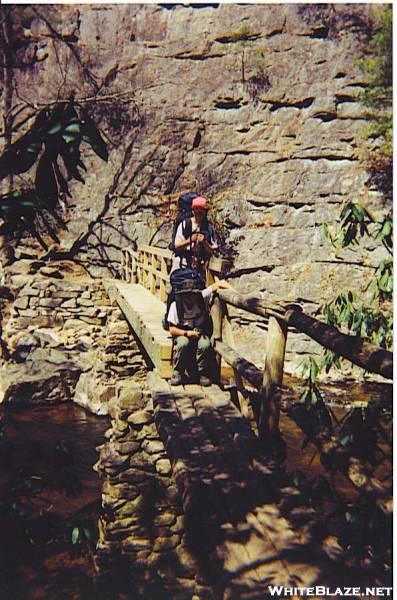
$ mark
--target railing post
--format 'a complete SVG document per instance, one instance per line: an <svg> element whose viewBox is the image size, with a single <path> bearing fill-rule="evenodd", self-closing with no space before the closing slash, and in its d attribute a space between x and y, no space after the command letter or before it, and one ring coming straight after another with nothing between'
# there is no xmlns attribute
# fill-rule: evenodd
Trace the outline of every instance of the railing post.
<svg viewBox="0 0 397 600"><path fill-rule="evenodd" d="M160 300L164 302L166 301L167 296L166 281L168 273L167 268L167 263L165 257L161 257L161 265L160 270L161 274L160 283Z"/></svg>
<svg viewBox="0 0 397 600"><path fill-rule="evenodd" d="M143 250L142 271L142 278L141 285L147 289L148 287L148 255L146 251L147 250Z"/></svg>
<svg viewBox="0 0 397 600"><path fill-rule="evenodd" d="M134 253L130 253L131 265L131 273L130 282L135 284L136 282L137 284L137 261L136 256Z"/></svg>
<svg viewBox="0 0 397 600"><path fill-rule="evenodd" d="M125 250L123 249L121 249L121 255L120 253L121 258L120 263L120 271L121 279L125 279L125 267L126 269L125 262Z"/></svg>
<svg viewBox="0 0 397 600"><path fill-rule="evenodd" d="M128 282L132 281L131 280L131 256L128 250L125 253L125 280Z"/></svg>
<svg viewBox="0 0 397 600"><path fill-rule="evenodd" d="M286 322L271 316L269 318L268 331L266 343L266 353L262 387L260 391L261 401L259 415L258 430L260 438L267 442L274 436L279 435L280 394L278 388L282 383L285 352L287 336L288 326Z"/></svg>
<svg viewBox="0 0 397 600"><path fill-rule="evenodd" d="M157 269L157 258L155 254L153 253L151 257L150 273L149 286L150 290L153 295L156 295L157 283L157 279L156 275Z"/></svg>
<svg viewBox="0 0 397 600"><path fill-rule="evenodd" d="M223 307L222 302L216 294L211 309L211 316L213 328L212 339L213 343L217 341L222 341L223 312ZM216 371L216 380L219 381L221 373L221 362L222 360L220 354L216 353L216 364L217 362Z"/></svg>

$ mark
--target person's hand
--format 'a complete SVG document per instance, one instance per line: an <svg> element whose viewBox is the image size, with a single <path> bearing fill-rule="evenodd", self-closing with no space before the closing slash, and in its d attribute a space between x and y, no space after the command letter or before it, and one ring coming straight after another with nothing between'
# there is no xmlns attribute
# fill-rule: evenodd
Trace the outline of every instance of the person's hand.
<svg viewBox="0 0 397 600"><path fill-rule="evenodd" d="M215 283L216 289L233 289L231 285L226 281L224 280L219 280Z"/></svg>
<svg viewBox="0 0 397 600"><path fill-rule="evenodd" d="M199 338L201 334L201 332L199 330L193 329L194 330L189 330L187 333L187 337L192 338L190 337Z"/></svg>
<svg viewBox="0 0 397 600"><path fill-rule="evenodd" d="M194 233L192 236L192 241L196 243L202 243L204 240L204 234L200 233Z"/></svg>

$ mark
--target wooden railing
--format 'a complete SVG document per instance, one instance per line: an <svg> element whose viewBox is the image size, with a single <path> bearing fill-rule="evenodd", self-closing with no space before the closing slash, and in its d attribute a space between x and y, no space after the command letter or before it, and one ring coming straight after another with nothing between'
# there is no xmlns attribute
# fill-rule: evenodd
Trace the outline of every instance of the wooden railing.
<svg viewBox="0 0 397 600"><path fill-rule="evenodd" d="M154 295L164 302L167 297L169 285L169 274L171 269L173 253L170 250L146 245L142 245L136 251L126 248L122 249L121 260L121 273L124 280L131 283L138 283L150 291ZM210 259L207 280L208 285L212 283L217 279L223 276L228 266L228 261L214 257Z"/></svg>
<svg viewBox="0 0 397 600"><path fill-rule="evenodd" d="M233 306L268 320L268 331L265 354L265 364L261 391L268 397L273 386L281 386L288 326L306 334L324 347L336 353L368 371L392 380L393 374L393 356L391 352L374 345L359 337L348 335L304 313L298 304L289 302L269 303L256 294L245 295L229 290L220 290L213 305L211 313L214 325L213 341L217 352L236 371L236 375L246 378L252 384L248 361L237 354L234 345L228 314L227 304ZM135 251L127 248L122 250L121 271L123 279L128 282L140 284L162 300L166 301L169 285L169 276L172 260L172 251L147 245L142 245ZM228 261L218 258L211 258L209 264L207 284L211 284L216 280L223 277L229 265Z"/></svg>
<svg viewBox="0 0 397 600"><path fill-rule="evenodd" d="M307 335L321 344L325 348L332 350L368 371L379 374L391 380L393 376L393 357L391 352L371 344L359 337L346 335L337 330L303 313L300 305L287 303L276 305L268 303L256 295L244 296L229 290L219 290L212 308L212 317L214 325L213 343L215 350L222 359L233 368L237 390L242 411L247 410L247 393L244 382L248 382L256 391L257 411L256 419L259 437L268 448L272 447L279 436L279 425L281 390L283 376L285 351L289 326ZM367 468L344 448L330 430L318 426L318 422L309 420L303 405L297 405L294 410L290 410L288 414L320 451L322 457L342 473L358 491L372 497L382 512L389 515L392 509L392 501L388 486L375 477L369 475ZM238 353L233 344L229 329L227 305L231 305L268 319L268 329L265 345L265 356L264 367L262 371Z"/></svg>
<svg viewBox="0 0 397 600"><path fill-rule="evenodd" d="M289 302L269 303L256 294L243 295L235 291L220 289L216 295L211 310L213 325L212 343L217 355L219 372L223 361L233 369L241 411L247 415L249 411L246 382L257 391L256 397L258 406L257 425L259 437L269 445L279 434L280 397L283 377L285 352L289 327L304 333L324 347L336 353L368 371L392 380L393 374L393 354L358 337L344 334L335 328L325 324L304 313L298 304ZM169 250L142 245L136 252L125 248L122 252L122 275L126 281L140 284L164 301L167 295L172 254ZM390 511L390 498L379 481L369 477L358 461L348 455L333 436L319 429L312 440L324 455L333 457L337 466L359 490L372 494L377 498L378 504L385 513ZM229 318L228 306L232 306L263 318L267 321L267 332L264 351L264 367L261 371L255 365L239 354L235 346ZM211 258L207 284L223 277L228 265L226 260ZM304 427L297 417L296 422L304 431Z"/></svg>
<svg viewBox="0 0 397 600"><path fill-rule="evenodd" d="M325 348L335 352L359 366L370 372L378 374L388 379L393 378L393 356L391 352L374 345L359 337L344 334L335 328L325 324L310 316L305 314L300 306L294 303L287 303L272 304L265 301L257 295L244 296L239 293L221 289L218 293L218 299L214 304L212 315L214 323L214 346L216 350L228 364L252 385L258 389L262 395L261 407L258 428L262 436L278 431L279 406L277 400L277 390L282 383L288 328L292 326L296 330L306 334ZM262 381L257 368L244 358L224 340L223 329L228 304L268 319L268 331L265 350L265 363Z"/></svg>

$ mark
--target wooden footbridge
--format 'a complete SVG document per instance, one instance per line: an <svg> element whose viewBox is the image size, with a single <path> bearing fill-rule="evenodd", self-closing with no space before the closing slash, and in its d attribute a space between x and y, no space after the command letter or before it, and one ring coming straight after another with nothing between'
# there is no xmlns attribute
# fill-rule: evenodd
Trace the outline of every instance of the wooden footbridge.
<svg viewBox="0 0 397 600"><path fill-rule="evenodd" d="M214 328L212 340L216 358L217 382L206 389L194 384L171 387L167 380L171 376L172 339L162 327L168 284L171 254L168 250L143 246L137 251L124 250L122 256L122 280L112 280L109 285L109 296L116 300L135 333L153 371L149 378L157 429L173 466L173 474L182 495L187 534L206 575L218 590L220 598L267 598L270 584L305 587L324 580L325 568L318 548L314 547L306 530L288 520L280 510L284 493L277 476L279 466L273 450L280 442L279 430L280 394L288 330L298 330L365 369L388 378L392 377L392 354L357 337L345 335L305 314L298 305L291 303L271 305L257 295L245 296L229 290L220 290L213 303L211 312ZM390 493L383 483L371 477L358 459L350 457L333 435L320 428L311 437L322 455L333 461L359 492L369 494L384 513L391 512ZM263 372L239 354L234 342L228 315L230 305L264 318L268 325ZM235 379L238 398L232 402L229 394L220 388L220 375L226 364ZM255 411L256 433L252 429L248 415L253 413L247 403L247 385L256 390L257 407ZM208 283L223 276L226 266L225 260L211 259ZM304 428L297 413L296 423Z"/></svg>

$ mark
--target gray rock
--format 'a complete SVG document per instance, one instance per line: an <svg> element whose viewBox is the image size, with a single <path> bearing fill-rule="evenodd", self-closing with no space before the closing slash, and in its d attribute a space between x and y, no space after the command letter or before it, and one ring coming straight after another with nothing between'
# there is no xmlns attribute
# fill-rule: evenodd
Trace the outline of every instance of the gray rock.
<svg viewBox="0 0 397 600"><path fill-rule="evenodd" d="M37 317L37 311L36 311L32 308L30 309L23 310L21 309L18 310L18 314L20 317L29 318L33 319Z"/></svg>
<svg viewBox="0 0 397 600"><path fill-rule="evenodd" d="M161 441L149 440L145 440L143 441L142 442L142 448L149 454L153 455L155 454L164 453L164 446L162 442Z"/></svg>
<svg viewBox="0 0 397 600"><path fill-rule="evenodd" d="M77 300L77 305L79 306L88 307L92 307L93 303L93 301L88 297L78 297Z"/></svg>
<svg viewBox="0 0 397 600"><path fill-rule="evenodd" d="M168 537L160 538L156 539L153 546L153 552L163 552L171 550L175 548L180 542L180 537L177 535L172 535Z"/></svg>
<svg viewBox="0 0 397 600"><path fill-rule="evenodd" d="M171 474L172 468L169 459L161 459L156 461L155 466L157 472L161 475L167 476Z"/></svg>
<svg viewBox="0 0 397 600"><path fill-rule="evenodd" d="M83 322L78 319L66 319L63 327L65 330L70 329L74 329L78 330L82 328L83 326Z"/></svg>
<svg viewBox="0 0 397 600"><path fill-rule="evenodd" d="M14 308L20 309L24 309L28 308L29 304L29 297L27 296L21 296L23 297L18 297L14 302L13 304Z"/></svg>
<svg viewBox="0 0 397 600"><path fill-rule="evenodd" d="M138 443L131 441L120 441L115 443L115 448L120 454L125 455L130 455L134 454L140 449L140 445Z"/></svg>
<svg viewBox="0 0 397 600"><path fill-rule="evenodd" d="M35 337L39 340L42 346L49 346L55 348L61 345L61 339L58 334L54 329L46 328L42 328L36 329L34 333Z"/></svg>
<svg viewBox="0 0 397 600"><path fill-rule="evenodd" d="M25 285L21 291L19 292L19 296L38 296L40 292L38 288L34 287L31 285Z"/></svg>
<svg viewBox="0 0 397 600"><path fill-rule="evenodd" d="M140 410L135 412L128 416L127 420L130 424L135 425L142 425L147 424L153 422L153 412L145 410Z"/></svg>
<svg viewBox="0 0 397 600"><path fill-rule="evenodd" d="M84 370L76 386L74 397L74 402L79 405L88 409L95 414L100 415L105 415L109 414L109 410L111 403L115 398L116 394L116 386L112 382L106 383L96 369L97 357L97 353L95 351L87 357L87 364L80 360L81 369Z"/></svg>
<svg viewBox="0 0 397 600"><path fill-rule="evenodd" d="M32 350L39 345L39 342L35 335L28 334L20 337L19 338L14 348L15 348L13 354L13 359L18 362L22 362L26 360Z"/></svg>
<svg viewBox="0 0 397 600"><path fill-rule="evenodd" d="M39 305L46 308L55 308L61 305L62 301L61 299L51 297L53 298L40 298Z"/></svg>
<svg viewBox="0 0 397 600"><path fill-rule="evenodd" d="M76 308L77 306L76 298L71 298L61 303L61 307L64 308Z"/></svg>
<svg viewBox="0 0 397 600"><path fill-rule="evenodd" d="M64 274L58 269L53 267L47 266L46 267L42 267L40 270L41 275L57 279L62 279L64 278Z"/></svg>
<svg viewBox="0 0 397 600"><path fill-rule="evenodd" d="M33 361L27 361L21 364L7 364L0 367L0 403L6 403L22 405L32 405L70 401L80 372L77 365L66 366L53 364L43 360Z"/></svg>
<svg viewBox="0 0 397 600"><path fill-rule="evenodd" d="M131 382L121 384L123 386L119 388L118 397L118 402L120 410L124 410L130 413L134 411L143 408L143 396L141 387L136 382L130 381Z"/></svg>
<svg viewBox="0 0 397 600"><path fill-rule="evenodd" d="M30 361L38 363L48 363L50 364L68 367L75 363L71 361L68 353L58 349L52 348L37 348L30 354L29 359Z"/></svg>

